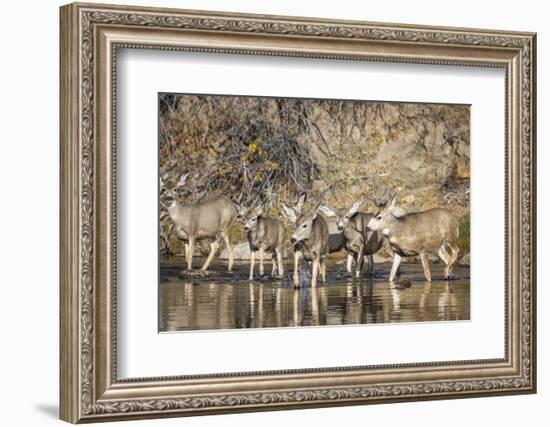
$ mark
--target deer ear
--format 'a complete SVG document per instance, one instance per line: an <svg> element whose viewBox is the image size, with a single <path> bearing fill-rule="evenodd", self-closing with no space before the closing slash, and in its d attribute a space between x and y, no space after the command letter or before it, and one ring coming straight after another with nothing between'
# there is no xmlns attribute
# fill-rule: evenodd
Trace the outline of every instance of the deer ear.
<svg viewBox="0 0 550 427"><path fill-rule="evenodd" d="M355 202L349 210L349 214L352 215L358 212L361 207L363 206L364 202L364 198L361 198L361 199Z"/></svg>
<svg viewBox="0 0 550 427"><path fill-rule="evenodd" d="M238 216L243 217L245 216L245 209L239 203L235 202L233 202L234 205L236 209Z"/></svg>
<svg viewBox="0 0 550 427"><path fill-rule="evenodd" d="M301 211L301 209L304 203L305 203L307 199L307 195L304 191L300 196L297 203L296 204L296 209L297 211Z"/></svg>
<svg viewBox="0 0 550 427"><path fill-rule="evenodd" d="M293 209L283 204L282 206L283 210L281 213L289 220L294 223L296 222L297 218L295 213Z"/></svg>
<svg viewBox="0 0 550 427"><path fill-rule="evenodd" d="M327 206L321 205L319 208L320 211L325 214L325 215L334 217L337 216L335 212Z"/></svg>
<svg viewBox="0 0 550 427"><path fill-rule="evenodd" d="M176 187L180 187L184 185L186 181L189 174L190 173L185 173L181 175L176 185Z"/></svg>
<svg viewBox="0 0 550 427"><path fill-rule="evenodd" d="M405 215L406 213L401 207L395 206L391 208L391 213L394 217L399 218Z"/></svg>
<svg viewBox="0 0 550 427"><path fill-rule="evenodd" d="M390 205L392 208L396 206L397 201L397 197L399 192L396 192L392 198L391 197Z"/></svg>
<svg viewBox="0 0 550 427"><path fill-rule="evenodd" d="M321 202L318 202L314 209L311 212L310 217L313 221L319 214L320 209L321 211L321 206L322 206Z"/></svg>
<svg viewBox="0 0 550 427"><path fill-rule="evenodd" d="M259 206L255 209L255 215L257 216L261 216L264 212L264 207L261 205Z"/></svg>

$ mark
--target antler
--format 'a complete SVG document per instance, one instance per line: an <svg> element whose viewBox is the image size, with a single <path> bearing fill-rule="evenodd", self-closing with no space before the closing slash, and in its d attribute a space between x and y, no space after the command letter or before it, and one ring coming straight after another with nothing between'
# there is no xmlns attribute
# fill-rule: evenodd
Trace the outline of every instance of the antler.
<svg viewBox="0 0 550 427"><path fill-rule="evenodd" d="M186 172L182 174L181 174L178 181L176 185L178 187L180 187L184 185L188 177L189 173L190 172Z"/></svg>
<svg viewBox="0 0 550 427"><path fill-rule="evenodd" d="M372 195L368 195L368 193L364 193L364 197L369 200L373 202L376 206L376 207L381 208L385 206L391 198L389 193L386 189L383 194L377 196L375 186L373 186L372 189Z"/></svg>

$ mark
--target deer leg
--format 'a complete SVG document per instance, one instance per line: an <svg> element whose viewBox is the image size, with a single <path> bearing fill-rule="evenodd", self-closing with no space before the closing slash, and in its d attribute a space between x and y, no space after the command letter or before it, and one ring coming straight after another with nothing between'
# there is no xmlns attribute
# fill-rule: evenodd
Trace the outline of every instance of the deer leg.
<svg viewBox="0 0 550 427"><path fill-rule="evenodd" d="M264 262L263 264L264 258L264 251L263 247L260 246L259 251L259 273L260 277L264 275Z"/></svg>
<svg viewBox="0 0 550 427"><path fill-rule="evenodd" d="M446 266L448 265L450 260L450 256L446 250L445 247L445 243L443 243L440 247L438 251L438 255L445 264Z"/></svg>
<svg viewBox="0 0 550 427"><path fill-rule="evenodd" d="M448 263L444 272L445 278L450 278L452 271L452 269L458 258L459 252L459 248L456 246L449 244L449 246L451 250L451 255Z"/></svg>
<svg viewBox="0 0 550 427"><path fill-rule="evenodd" d="M444 273L444 277L448 277L450 273L449 270L449 265L451 258L445 247L445 242L444 244L443 242L438 251L439 256L445 264Z"/></svg>
<svg viewBox="0 0 550 427"><path fill-rule="evenodd" d="M230 241L229 236L226 231L221 233L228 251L228 271L230 272L232 271L234 259L233 248Z"/></svg>
<svg viewBox="0 0 550 427"><path fill-rule="evenodd" d="M390 274L389 281L392 282L393 282L401 261L401 256L394 252L393 263Z"/></svg>
<svg viewBox="0 0 550 427"><path fill-rule="evenodd" d="M211 246L210 252L206 261L202 267L201 268L202 272L207 270L217 251L219 247L219 243L216 239L211 243L210 248Z"/></svg>
<svg viewBox="0 0 550 427"><path fill-rule="evenodd" d="M273 251L272 254L272 269L271 276L273 277L276 275L277 267L276 251Z"/></svg>
<svg viewBox="0 0 550 427"><path fill-rule="evenodd" d="M192 270L193 252L194 252L195 240L194 238L190 238L186 250L186 254L187 268L188 270Z"/></svg>
<svg viewBox="0 0 550 427"><path fill-rule="evenodd" d="M316 287L317 283L317 278L319 271L319 265L320 263L319 258L315 258L313 261L312 268L312 272L311 285L313 288Z"/></svg>
<svg viewBox="0 0 550 427"><path fill-rule="evenodd" d="M320 270L323 283L326 283L326 258L322 258L320 262Z"/></svg>
<svg viewBox="0 0 550 427"><path fill-rule="evenodd" d="M452 272L452 268L453 268L455 264L458 259L460 251L460 249L459 247L454 245L450 245L452 252L452 256L450 269L450 273Z"/></svg>
<svg viewBox="0 0 550 427"><path fill-rule="evenodd" d="M294 266L293 279L293 283L295 287L299 287L300 284L298 271L299 267L300 259L302 255L303 254L299 251L295 251L294 254Z"/></svg>
<svg viewBox="0 0 550 427"><path fill-rule="evenodd" d="M357 255L356 268L356 278L359 278L361 275L364 263L364 247L361 247Z"/></svg>
<svg viewBox="0 0 550 427"><path fill-rule="evenodd" d="M348 273L352 273L352 270L353 256L349 251L347 255L347 260L346 269Z"/></svg>
<svg viewBox="0 0 550 427"><path fill-rule="evenodd" d="M431 282L431 275L429 267L429 259L427 254L425 253L421 253L420 256L421 259L425 277L428 282Z"/></svg>
<svg viewBox="0 0 550 427"><path fill-rule="evenodd" d="M250 265L249 280L253 280L254 274L255 253L251 248L250 253Z"/></svg>
<svg viewBox="0 0 550 427"><path fill-rule="evenodd" d="M276 249L277 260L278 266L278 273L281 278L283 277L284 273L282 258L282 250L280 249Z"/></svg>

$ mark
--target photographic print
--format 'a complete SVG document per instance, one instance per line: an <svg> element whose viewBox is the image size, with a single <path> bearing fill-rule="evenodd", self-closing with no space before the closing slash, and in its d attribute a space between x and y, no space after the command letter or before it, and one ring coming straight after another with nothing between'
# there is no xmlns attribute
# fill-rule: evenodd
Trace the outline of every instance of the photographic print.
<svg viewBox="0 0 550 427"><path fill-rule="evenodd" d="M372 324L380 323L470 320L470 105L351 100L159 93L159 332L203 330Z"/></svg>

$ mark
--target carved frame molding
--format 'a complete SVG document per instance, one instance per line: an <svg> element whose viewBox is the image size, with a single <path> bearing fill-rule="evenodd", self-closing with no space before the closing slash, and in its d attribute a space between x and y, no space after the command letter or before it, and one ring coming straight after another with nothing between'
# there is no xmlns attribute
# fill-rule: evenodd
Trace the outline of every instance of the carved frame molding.
<svg viewBox="0 0 550 427"><path fill-rule="evenodd" d="M535 80L535 34L343 21L85 4L71 4L61 8L61 250L61 419L74 422L352 404L535 392L536 378L535 293L536 289ZM358 60L502 67L507 71L507 171L506 254L508 267L507 278L505 359L497 360L448 362L374 367L357 367L148 379L116 380L116 261L116 202L114 135L116 127L116 53L118 48L144 48ZM290 378L298 387L284 386Z"/></svg>

